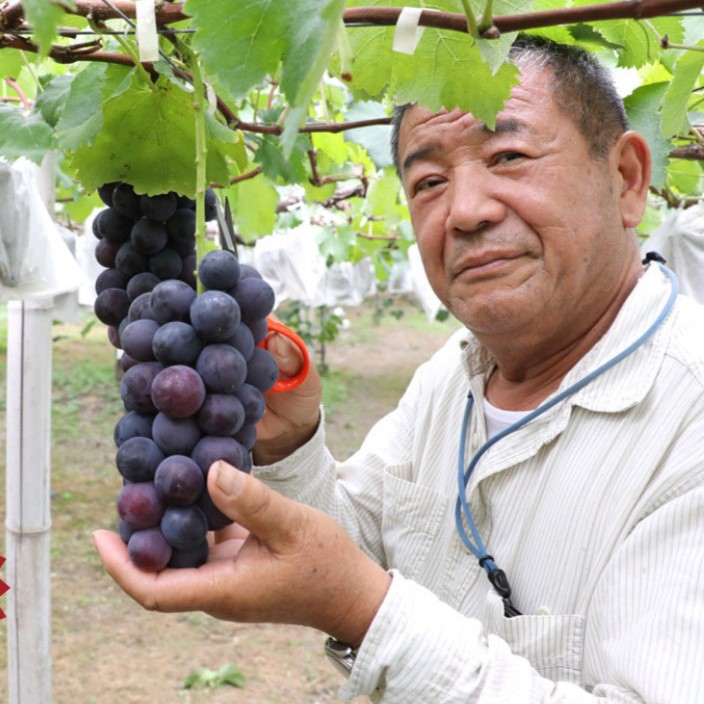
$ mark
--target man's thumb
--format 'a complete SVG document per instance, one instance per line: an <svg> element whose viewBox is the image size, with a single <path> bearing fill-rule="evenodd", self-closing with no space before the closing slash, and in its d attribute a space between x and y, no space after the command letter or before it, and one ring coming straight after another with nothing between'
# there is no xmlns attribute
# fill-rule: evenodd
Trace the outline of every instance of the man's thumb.
<svg viewBox="0 0 704 704"><path fill-rule="evenodd" d="M281 378L289 378L294 376L301 370L303 363L303 358L296 344L283 335L276 333L272 333L267 339L266 346L267 350L273 355L278 365Z"/></svg>
<svg viewBox="0 0 704 704"><path fill-rule="evenodd" d="M214 464L209 470L207 479L210 496L217 507L226 515L272 548L287 541L287 537L294 528L292 521L298 513L295 509L296 503L280 495L249 474L242 472L223 461Z"/></svg>

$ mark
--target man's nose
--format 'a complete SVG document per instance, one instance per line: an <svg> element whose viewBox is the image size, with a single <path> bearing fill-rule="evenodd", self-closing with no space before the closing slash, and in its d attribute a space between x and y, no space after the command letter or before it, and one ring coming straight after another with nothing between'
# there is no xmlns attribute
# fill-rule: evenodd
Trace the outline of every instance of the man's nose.
<svg viewBox="0 0 704 704"><path fill-rule="evenodd" d="M480 166L470 165L456 170L450 185L450 197L447 224L448 231L463 232L472 232L483 227L501 222L506 216L507 208L501 199L495 187L494 179L488 170Z"/></svg>

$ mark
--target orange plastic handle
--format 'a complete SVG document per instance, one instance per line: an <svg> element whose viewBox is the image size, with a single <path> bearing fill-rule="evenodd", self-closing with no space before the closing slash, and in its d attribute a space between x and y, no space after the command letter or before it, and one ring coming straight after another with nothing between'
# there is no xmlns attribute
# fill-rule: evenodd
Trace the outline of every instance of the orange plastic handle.
<svg viewBox="0 0 704 704"><path fill-rule="evenodd" d="M268 332L275 332L284 336L291 340L299 349L303 358L303 363L300 371L294 376L290 378L284 379L279 378L271 389L266 393L272 393L289 391L299 386L306 379L310 369L310 356L306 345L302 338L293 330L277 320L270 316L267 318L268 328ZM260 347L265 348L267 338L258 344Z"/></svg>

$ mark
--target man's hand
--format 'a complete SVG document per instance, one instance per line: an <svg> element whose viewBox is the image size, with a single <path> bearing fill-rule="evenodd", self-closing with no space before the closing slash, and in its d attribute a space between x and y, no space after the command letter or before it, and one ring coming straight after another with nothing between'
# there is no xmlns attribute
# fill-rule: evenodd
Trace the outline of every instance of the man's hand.
<svg viewBox="0 0 704 704"><path fill-rule="evenodd" d="M143 572L130 561L126 546L117 534L102 530L93 533L94 542L107 571L125 592L146 609L164 612L203 611L219 619L242 622L287 623L313 627L351 645L360 644L388 589L391 577L357 547L341 526L324 513L281 496L254 478L220 461L208 472L208 489L215 504L242 528L227 528L211 548L209 562L198 568L166 569L158 573Z"/></svg>
<svg viewBox="0 0 704 704"><path fill-rule="evenodd" d="M312 364L308 376L299 387L287 392L270 393L266 395L267 409L264 416L257 426L257 440L253 450L254 461L261 465L273 463L286 457L304 444L315 434L320 418L320 406L322 394L320 377ZM267 349L275 358L279 366L281 378L289 378L295 376L301 368L302 360L300 352L294 343L282 335L273 332L267 339Z"/></svg>

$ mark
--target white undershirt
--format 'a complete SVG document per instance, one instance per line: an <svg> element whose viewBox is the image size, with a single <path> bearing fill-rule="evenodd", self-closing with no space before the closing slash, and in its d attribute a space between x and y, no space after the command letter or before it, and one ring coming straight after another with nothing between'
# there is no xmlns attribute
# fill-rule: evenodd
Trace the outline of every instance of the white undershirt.
<svg viewBox="0 0 704 704"><path fill-rule="evenodd" d="M501 409L494 406L485 398L484 401L484 411L487 435L487 439L489 439L525 416L531 411L513 411Z"/></svg>

